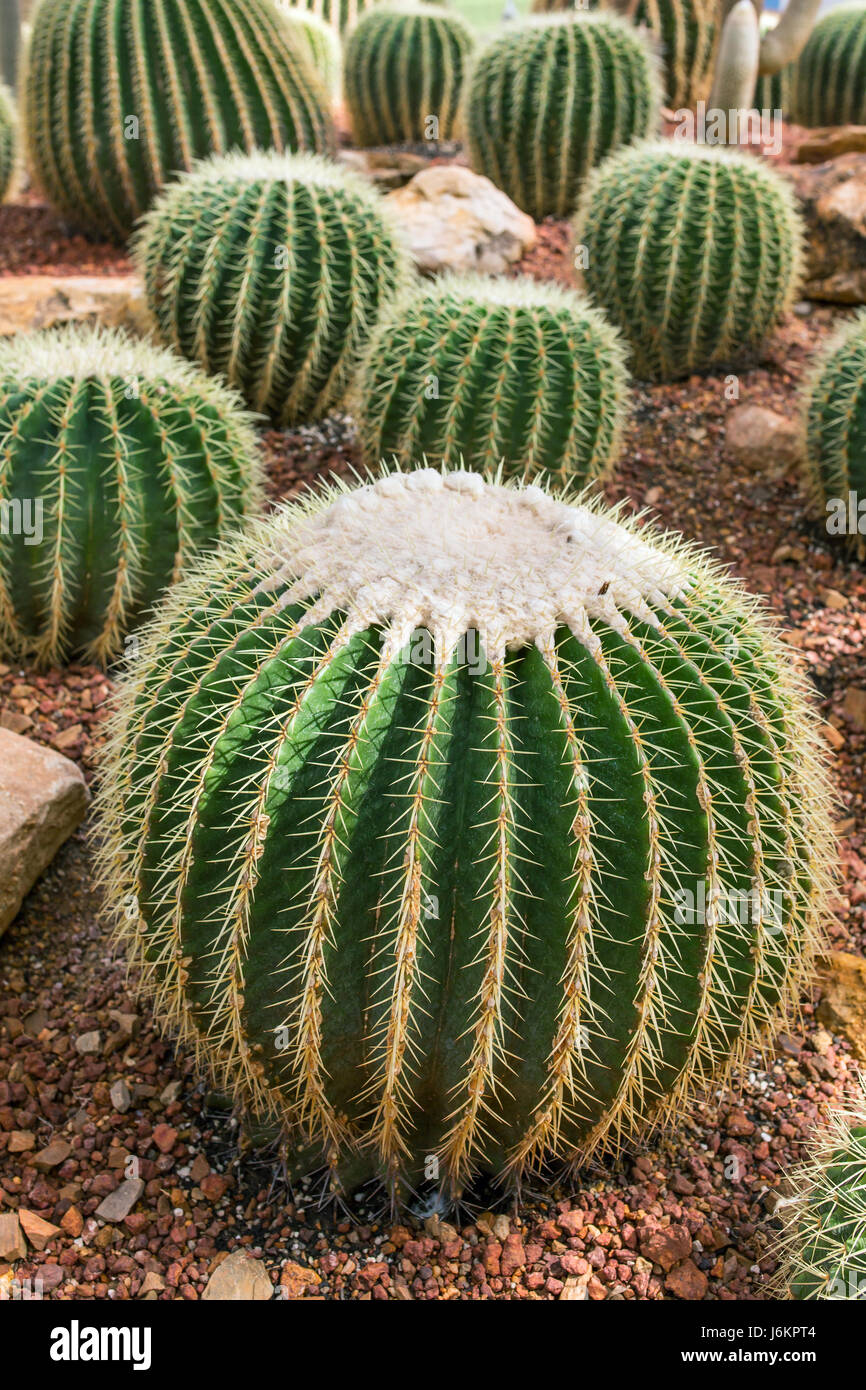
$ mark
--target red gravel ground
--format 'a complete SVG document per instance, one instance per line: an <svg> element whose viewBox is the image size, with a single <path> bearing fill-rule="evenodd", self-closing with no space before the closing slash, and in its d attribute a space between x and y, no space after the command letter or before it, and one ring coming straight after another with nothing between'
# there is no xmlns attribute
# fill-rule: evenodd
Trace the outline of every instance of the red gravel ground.
<svg viewBox="0 0 866 1390"><path fill-rule="evenodd" d="M524 1191L520 1205L489 1211L496 1194L485 1190L461 1212L391 1221L378 1194L366 1189L349 1201L353 1221L341 1209L320 1209L315 1183L288 1192L269 1153L250 1151L230 1114L194 1073L192 1059L159 1037L99 924L89 845L79 831L37 886L0 948L0 1211L17 1210L31 1236L28 1257L15 1269L17 1279L39 1278L51 1298L198 1298L225 1251L243 1247L260 1256L283 1296L347 1299L611 1298L760 1299L770 1294L772 1213L789 1170L827 1102L840 1098L854 1065L849 1044L817 1025L812 1001L765 1062L755 1058L741 1091L714 1094L684 1117L676 1132L615 1164L591 1167L572 1185ZM608 496L697 538L761 594L788 629L788 642L814 682L816 703L829 722L845 868L832 946L862 952L866 946L866 807L864 801L866 674L866 570L846 560L807 511L795 473L754 473L724 454L725 384L723 375L637 390L627 444ZM98 671L76 667L43 675L0 664L0 723L65 751L92 778L111 681ZM263 435L274 500L331 471L346 477L359 464L349 421L337 417L313 428ZM791 413L805 365L835 317L818 306L785 326L750 370L740 372L740 400ZM80 269L126 269L98 248L66 242L51 230L26 253L31 264ZM566 227L548 222L522 270L570 281ZM124 1179L129 1158L137 1157L145 1191L128 1216L115 1223L95 1216L98 1205ZM4 208L1 219L34 211ZM11 1273L0 1263L0 1289Z"/></svg>

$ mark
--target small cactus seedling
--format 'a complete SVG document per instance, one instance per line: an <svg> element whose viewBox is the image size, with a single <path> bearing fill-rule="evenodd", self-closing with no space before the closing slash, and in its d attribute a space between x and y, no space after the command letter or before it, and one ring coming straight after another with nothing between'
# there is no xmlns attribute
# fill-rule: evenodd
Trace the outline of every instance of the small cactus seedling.
<svg viewBox="0 0 866 1390"><path fill-rule="evenodd" d="M210 372L222 374L254 408L281 423L317 418L339 402L357 365L358 357L385 302L409 275L407 257L371 185L335 164L314 156L288 157L269 152L209 160L167 188L143 222L136 243L136 258L145 282L146 297L163 341Z"/></svg>
<svg viewBox="0 0 866 1390"><path fill-rule="evenodd" d="M100 877L161 1020L193 1044L229 1089L284 1125L291 1172L324 1161L337 1181L376 1173L397 1191L438 1169L444 1191L457 1194L479 1169L518 1179L550 1158L576 1164L682 1109L694 1086L722 1076L778 1023L801 986L820 936L832 856L825 773L814 722L787 652L750 596L677 537L663 537L603 509L471 473L417 469L293 505L224 548L162 606L123 689L103 778Z"/></svg>
<svg viewBox="0 0 866 1390"><path fill-rule="evenodd" d="M409 3L377 7L367 12L348 36L345 53L345 93L356 145L371 146L426 140L448 140L454 137L465 75L474 44L473 30L460 17L439 6Z"/></svg>
<svg viewBox="0 0 866 1390"><path fill-rule="evenodd" d="M631 346L634 374L649 379L676 379L718 364L734 363L763 340L793 305L801 278L803 228L789 183L755 159L717 148L670 141L619 151L589 176L577 217L575 236L585 255L584 280L593 300L604 308Z"/></svg>
<svg viewBox="0 0 866 1390"><path fill-rule="evenodd" d="M866 124L866 4L840 6L820 18L800 55L797 65L795 104L795 118L801 124L811 126Z"/></svg>
<svg viewBox="0 0 866 1390"><path fill-rule="evenodd" d="M234 394L169 354L108 331L73 328L11 339L0 344L0 650L6 655L34 657L41 664L60 662L73 652L102 665L119 653L133 625L168 585L185 573L193 557L233 531L260 507L259 464L255 438Z"/></svg>
<svg viewBox="0 0 866 1390"><path fill-rule="evenodd" d="M594 165L619 146L654 133L658 123L661 92L656 59L642 36L614 14L557 15L523 23L494 38L481 50L470 75L464 116L472 167L489 178L536 221L550 215L562 217L573 213L582 180Z"/></svg>
<svg viewBox="0 0 866 1390"><path fill-rule="evenodd" d="M0 203L5 198L10 188L15 167L17 144L17 119L14 98L9 89L0 84Z"/></svg>
<svg viewBox="0 0 866 1390"><path fill-rule="evenodd" d="M564 480L591 480L606 476L618 453L628 388L624 348L602 314L575 293L528 279L494 279L478 275L444 276L409 293L383 313L368 349L356 392L364 461L371 466L394 455L404 463L423 456L431 462L488 471L504 461L508 472L544 469Z"/></svg>
<svg viewBox="0 0 866 1390"><path fill-rule="evenodd" d="M291 4L286 0L279 0L281 14L285 25L294 43L304 50L322 79L328 92L334 97L339 93L341 85L342 51L338 31L319 15L299 4Z"/></svg>
<svg viewBox="0 0 866 1390"><path fill-rule="evenodd" d="M790 1178L795 1194L775 1208L784 1225L778 1249L780 1264L776 1291L801 1300L866 1300L866 1079L861 1077L851 1103L832 1109L827 1123L812 1142L810 1157Z"/></svg>
<svg viewBox="0 0 866 1390"><path fill-rule="evenodd" d="M807 480L812 496L826 520L828 533L843 535L862 558L866 558L866 516L859 512L860 499L866 499L866 312L861 312L853 322L843 326L818 359L805 391ZM855 498L855 515L851 515L851 495Z"/></svg>
<svg viewBox="0 0 866 1390"><path fill-rule="evenodd" d="M43 0L35 14L25 81L25 126L32 169L50 202L70 221L103 235L125 240L162 185L202 157L235 149L261 147L327 153L336 147L326 91L305 54L290 41L270 0L87 0Z"/></svg>

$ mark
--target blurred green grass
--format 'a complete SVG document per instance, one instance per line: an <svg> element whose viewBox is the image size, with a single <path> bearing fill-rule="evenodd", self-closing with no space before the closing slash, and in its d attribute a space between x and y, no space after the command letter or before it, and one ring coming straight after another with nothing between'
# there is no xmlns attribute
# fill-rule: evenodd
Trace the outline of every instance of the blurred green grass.
<svg viewBox="0 0 866 1390"><path fill-rule="evenodd" d="M499 28L506 0L451 0L450 8L462 15L479 30L489 30ZM529 12L530 0L515 0L517 10L522 14Z"/></svg>

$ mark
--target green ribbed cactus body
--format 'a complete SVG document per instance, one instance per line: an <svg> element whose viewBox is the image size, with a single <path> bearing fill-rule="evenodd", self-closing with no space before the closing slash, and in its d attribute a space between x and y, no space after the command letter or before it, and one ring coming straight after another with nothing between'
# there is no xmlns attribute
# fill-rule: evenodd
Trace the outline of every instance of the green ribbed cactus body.
<svg viewBox="0 0 866 1390"><path fill-rule="evenodd" d="M853 322L844 326L819 357L805 390L807 479L814 498L826 519L828 532L843 536L862 558L866 556L866 511L859 513L859 504L866 499L866 312L861 312ZM855 500L853 516L850 502L851 493Z"/></svg>
<svg viewBox="0 0 866 1390"><path fill-rule="evenodd" d="M515 280L463 275L441 278L410 293L385 312L371 340L357 389L361 444L368 467L393 456L405 462L422 457L433 463L487 470L504 462L508 471L544 469L564 479L591 480L607 475L618 453L628 393L624 348L605 318L574 293L522 277Z"/></svg>
<svg viewBox="0 0 866 1390"><path fill-rule="evenodd" d="M455 1192L479 1169L506 1172L513 1181L548 1158L572 1161L627 1140L684 1104L693 1084L715 1078L772 1028L804 979L824 911L830 850L825 778L810 717L786 654L746 594L696 553L594 507L567 505L542 491L423 469L294 506L226 548L163 607L126 682L103 781L101 878L157 1011L238 1094L283 1122L294 1170L317 1154L336 1171L416 1181L433 1167Z"/></svg>
<svg viewBox="0 0 866 1390"><path fill-rule="evenodd" d="M790 116L796 108L796 99L797 63L792 63L787 65L778 72L770 75L758 75L753 105L758 111L767 111L773 113L781 111L784 116Z"/></svg>
<svg viewBox="0 0 866 1390"><path fill-rule="evenodd" d="M343 35L355 25L359 18L378 0L297 0L298 5L319 17L339 34Z"/></svg>
<svg viewBox="0 0 866 1390"><path fill-rule="evenodd" d="M323 81L327 90L333 97L341 90L342 52L338 31L316 13L297 4L290 4L285 0L281 0L280 13L294 43L303 49Z"/></svg>
<svg viewBox="0 0 866 1390"><path fill-rule="evenodd" d="M800 55L797 65L796 120L803 125L814 126L849 124L866 124L866 5L839 6L820 18Z"/></svg>
<svg viewBox="0 0 866 1390"><path fill-rule="evenodd" d="M304 54L290 42L271 0L161 0L142 5L138 0L90 0L89 4L44 0L35 15L28 56L24 105L29 154L34 174L53 205L71 221L105 235L125 239L164 183L202 157L235 149L270 148L327 152L335 148L335 135L324 86Z"/></svg>
<svg viewBox="0 0 866 1390"><path fill-rule="evenodd" d="M808 1161L791 1176L794 1194L779 1211L784 1224L779 1251L781 1262L778 1280L779 1291L799 1300L866 1300L866 1081L861 1077L852 1103L832 1110L828 1123L813 1141Z"/></svg>
<svg viewBox="0 0 866 1390"><path fill-rule="evenodd" d="M720 32L717 0L640 0L634 14L635 24L645 24L660 43L665 76L664 82L667 105L675 109L693 107L697 101L708 97L713 73L713 65Z"/></svg>
<svg viewBox="0 0 866 1390"><path fill-rule="evenodd" d="M603 307L631 345L634 374L647 379L677 379L718 364L737 363L766 336L792 306L801 276L803 230L790 187L781 177L752 158L709 147L670 141L621 151L589 178L575 223L575 241L584 248L584 280L593 300Z"/></svg>
<svg viewBox="0 0 866 1390"><path fill-rule="evenodd" d="M222 374L255 409L282 423L317 417L339 402L355 369L361 351L383 305L408 275L406 255L385 217L380 199L365 181L318 157L262 153L211 160L166 189L142 224L135 247L149 306L163 341L210 372Z"/></svg>
<svg viewBox="0 0 866 1390"><path fill-rule="evenodd" d="M472 167L506 192L518 206L539 221L547 215L566 216L574 211L581 182L592 168L615 148L654 133L658 122L661 95L656 60L643 38L616 16L605 14L556 16L524 23L494 38L480 52L470 75L465 110L465 121Z"/></svg>
<svg viewBox="0 0 866 1390"><path fill-rule="evenodd" d="M231 534L260 508L260 467L254 434L234 394L168 354L107 331L73 328L9 340L0 345L0 650L6 655L35 657L42 664L60 662L74 652L102 665L118 653L135 622L205 549Z"/></svg>
<svg viewBox="0 0 866 1390"><path fill-rule="evenodd" d="M0 203L5 198L10 188L15 167L17 147L17 118L13 94L0 83Z"/></svg>
<svg viewBox="0 0 866 1390"><path fill-rule="evenodd" d="M408 3L372 9L360 19L347 38L345 50L345 93L355 144L362 147L454 138L464 81L474 43L473 31L459 16L434 5Z"/></svg>

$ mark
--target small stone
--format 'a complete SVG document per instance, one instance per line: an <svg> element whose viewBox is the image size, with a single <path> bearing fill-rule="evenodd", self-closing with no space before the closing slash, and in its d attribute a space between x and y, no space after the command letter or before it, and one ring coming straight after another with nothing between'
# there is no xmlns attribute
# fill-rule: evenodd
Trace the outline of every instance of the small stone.
<svg viewBox="0 0 866 1390"><path fill-rule="evenodd" d="M287 1261L282 1270L280 1277L280 1286L283 1291L283 1297L290 1300L300 1298L308 1288L315 1287L321 1283L321 1277L316 1271L292 1261Z"/></svg>
<svg viewBox="0 0 866 1390"><path fill-rule="evenodd" d="M244 1251L240 1250L230 1254L211 1275L202 1297L206 1301L266 1301L273 1297L273 1286L264 1264Z"/></svg>
<svg viewBox="0 0 866 1390"><path fill-rule="evenodd" d="M559 1297L559 1301L588 1301L587 1281L576 1277L571 1277L566 1279Z"/></svg>
<svg viewBox="0 0 866 1390"><path fill-rule="evenodd" d="M827 1028L848 1039L858 1062L866 1063L866 960L852 953L832 952L819 960L819 981L821 988L821 998L816 1011L817 1020Z"/></svg>
<svg viewBox="0 0 866 1390"><path fill-rule="evenodd" d="M132 1104L132 1097L126 1082L121 1079L113 1084L110 1091L110 1099L114 1109L121 1113L126 1113L130 1108Z"/></svg>
<svg viewBox="0 0 866 1390"><path fill-rule="evenodd" d="M29 1131L12 1131L9 1136L7 1151L10 1153L16 1153L25 1152L31 1150L35 1147L35 1137L33 1133Z"/></svg>
<svg viewBox="0 0 866 1390"><path fill-rule="evenodd" d="M138 1291L138 1298L144 1298L151 1294L157 1294L165 1289L166 1285L164 1279L157 1273L150 1271L146 1275Z"/></svg>
<svg viewBox="0 0 866 1390"><path fill-rule="evenodd" d="M60 1226L66 1233L74 1239L76 1239L82 1234L83 1228L83 1218L81 1213L77 1207L74 1205L69 1207L60 1220Z"/></svg>
<svg viewBox="0 0 866 1390"><path fill-rule="evenodd" d="M0 1214L0 1260L8 1261L12 1263L25 1257L27 1253L27 1247L17 1214L13 1213Z"/></svg>
<svg viewBox="0 0 866 1390"><path fill-rule="evenodd" d="M640 1249L643 1256L666 1271L670 1270L673 1266L688 1255L691 1250L691 1236L684 1226L672 1225L640 1236Z"/></svg>
<svg viewBox="0 0 866 1390"><path fill-rule="evenodd" d="M141 1179L129 1178L122 1183L104 1199L96 1210L96 1216L107 1222L119 1222L125 1219L140 1198L144 1190L144 1183Z"/></svg>
<svg viewBox="0 0 866 1390"><path fill-rule="evenodd" d="M728 411L726 426L726 447L729 453L747 466L758 471L768 471L774 467L787 469L798 462L803 453L803 432L798 419L784 416L759 405L743 404Z"/></svg>
<svg viewBox="0 0 866 1390"><path fill-rule="evenodd" d="M705 1297L708 1286L707 1276L689 1258L667 1274L665 1281L665 1287L677 1297L691 1301L699 1301Z"/></svg>
<svg viewBox="0 0 866 1390"><path fill-rule="evenodd" d="M21 1227L27 1240L38 1251L43 1251L51 1240L59 1234L61 1228L48 1222L36 1214L25 1209L19 1209L18 1215Z"/></svg>
<svg viewBox="0 0 866 1390"><path fill-rule="evenodd" d="M843 714L858 730L866 730L866 689L855 687L848 687L843 705Z"/></svg>
<svg viewBox="0 0 866 1390"><path fill-rule="evenodd" d="M161 1153L166 1154L170 1153L174 1146L177 1140L178 1134L177 1130L171 1126L161 1123L154 1128L152 1137L154 1143Z"/></svg>
<svg viewBox="0 0 866 1390"><path fill-rule="evenodd" d="M167 1084L161 1093L159 1098L162 1105L166 1106L175 1102L179 1097L183 1088L183 1082L176 1080Z"/></svg>
<svg viewBox="0 0 866 1390"><path fill-rule="evenodd" d="M47 1172L63 1164L72 1152L71 1144L63 1140L55 1140L34 1156L33 1165L41 1172Z"/></svg>
<svg viewBox="0 0 866 1390"><path fill-rule="evenodd" d="M75 1049L81 1055L95 1055L99 1053L101 1049L101 1035L99 1031L93 1030L80 1035L75 1042Z"/></svg>

